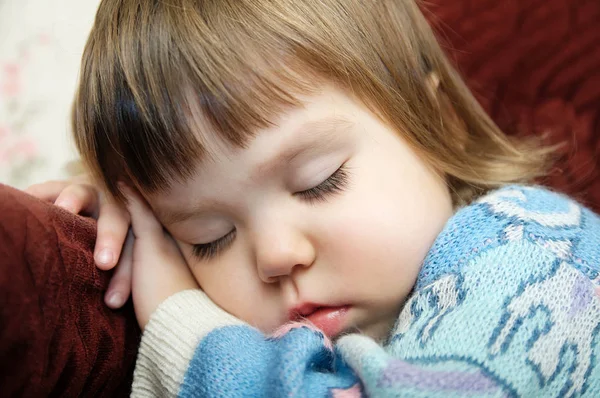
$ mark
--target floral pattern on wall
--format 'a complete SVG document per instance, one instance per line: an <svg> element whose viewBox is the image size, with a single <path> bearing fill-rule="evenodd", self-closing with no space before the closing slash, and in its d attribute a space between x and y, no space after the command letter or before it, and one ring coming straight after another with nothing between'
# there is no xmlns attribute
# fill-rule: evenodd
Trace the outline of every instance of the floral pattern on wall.
<svg viewBox="0 0 600 398"><path fill-rule="evenodd" d="M25 97L23 87L26 83L24 77L24 71L31 59L30 55L36 46L45 46L50 44L51 40L47 34L42 34L32 40L28 40L22 43L17 59L0 64L0 170L5 170L4 181L10 185L19 185L19 181L26 181L34 170L41 168L44 164L44 155L40 150L38 143L28 128L28 121L33 120L43 104L30 101Z"/></svg>
<svg viewBox="0 0 600 398"><path fill-rule="evenodd" d="M69 177L69 165L78 157L71 139L70 120L70 111L77 81L81 54L91 26L99 0L0 0L0 182L23 189L34 183Z"/></svg>

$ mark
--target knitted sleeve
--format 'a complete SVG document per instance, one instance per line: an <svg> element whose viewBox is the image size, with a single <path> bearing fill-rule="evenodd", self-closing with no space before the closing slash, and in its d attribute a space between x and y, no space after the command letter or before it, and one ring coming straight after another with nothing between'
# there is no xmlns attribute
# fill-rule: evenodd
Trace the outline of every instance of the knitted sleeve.
<svg viewBox="0 0 600 398"><path fill-rule="evenodd" d="M219 308L200 290L188 290L175 294L164 301L152 315L144 331L138 353L132 389L132 397L160 397L177 396L191 360L200 341L213 329L230 325L241 325L241 321Z"/></svg>
<svg viewBox="0 0 600 398"><path fill-rule="evenodd" d="M256 329L244 324L218 307L201 290L191 290L178 293L163 302L152 316L144 331L134 374L132 397L225 397L230 398L254 396L259 397L267 396L346 397L360 397L361 390L358 380L323 334L308 324L294 323L286 325L268 338Z"/></svg>

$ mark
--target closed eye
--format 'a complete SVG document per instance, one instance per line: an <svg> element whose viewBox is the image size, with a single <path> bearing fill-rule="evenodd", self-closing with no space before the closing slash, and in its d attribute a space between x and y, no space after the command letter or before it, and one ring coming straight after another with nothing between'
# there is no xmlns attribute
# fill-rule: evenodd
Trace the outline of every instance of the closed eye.
<svg viewBox="0 0 600 398"><path fill-rule="evenodd" d="M349 181L349 174L345 165L343 163L336 171L320 184L312 188L303 191L297 192L294 195L298 196L310 202L325 201L331 196L342 192L347 188Z"/></svg>
<svg viewBox="0 0 600 398"><path fill-rule="evenodd" d="M220 238L214 241L208 243L200 244L194 244L192 250L193 254L197 259L202 260L208 260L213 258L220 254L224 250L232 243L236 235L236 231L234 228L232 231Z"/></svg>
<svg viewBox="0 0 600 398"><path fill-rule="evenodd" d="M312 188L294 193L294 194L311 203L322 201L326 201L331 196L343 192L347 187L349 183L349 174L344 163L331 175L325 180L316 186ZM216 240L208 243L198 244L194 244L192 250L194 255L197 259L206 261L218 256L221 252L229 247L236 237L236 231L234 228L231 232Z"/></svg>

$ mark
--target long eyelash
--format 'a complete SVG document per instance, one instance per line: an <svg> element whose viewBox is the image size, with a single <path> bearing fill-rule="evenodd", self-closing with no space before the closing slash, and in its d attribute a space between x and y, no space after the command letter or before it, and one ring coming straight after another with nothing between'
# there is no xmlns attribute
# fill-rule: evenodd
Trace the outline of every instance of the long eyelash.
<svg viewBox="0 0 600 398"><path fill-rule="evenodd" d="M325 201L331 195L342 192L346 189L349 181L349 174L345 165L341 165L331 176L316 187L296 193L297 195L310 202ZM215 241L204 244L197 244L193 245L193 255L201 260L208 260L217 256L232 243L237 231L235 229L223 237Z"/></svg>
<svg viewBox="0 0 600 398"><path fill-rule="evenodd" d="M331 195L343 192L347 187L349 180L349 174L344 164L343 164L327 179L315 187L304 191L298 192L295 194L310 202L325 201Z"/></svg>
<svg viewBox="0 0 600 398"><path fill-rule="evenodd" d="M219 254L232 243L236 233L235 229L229 233L221 238L215 241L204 244L197 244L193 245L193 255L200 260L208 260L215 257Z"/></svg>

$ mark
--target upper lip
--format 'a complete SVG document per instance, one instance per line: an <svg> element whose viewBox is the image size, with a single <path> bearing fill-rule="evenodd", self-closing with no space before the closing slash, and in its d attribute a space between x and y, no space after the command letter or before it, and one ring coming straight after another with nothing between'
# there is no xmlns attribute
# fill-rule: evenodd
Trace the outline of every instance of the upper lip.
<svg viewBox="0 0 600 398"><path fill-rule="evenodd" d="M289 320L293 321L308 316L313 313L320 308L328 306L312 303L303 303L290 309L288 313Z"/></svg>

